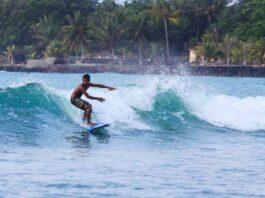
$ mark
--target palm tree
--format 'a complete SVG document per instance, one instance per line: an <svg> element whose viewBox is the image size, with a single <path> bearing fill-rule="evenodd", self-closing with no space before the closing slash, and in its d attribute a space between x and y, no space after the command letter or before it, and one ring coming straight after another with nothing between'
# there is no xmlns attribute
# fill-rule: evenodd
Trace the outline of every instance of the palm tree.
<svg viewBox="0 0 265 198"><path fill-rule="evenodd" d="M35 59L37 55L35 48L35 46L31 45L27 45L29 46L24 46L23 51L23 52L25 55L27 59Z"/></svg>
<svg viewBox="0 0 265 198"><path fill-rule="evenodd" d="M207 31L202 37L202 43L195 47L195 50L197 57L203 57L208 62L212 60L213 59L220 58L220 57L222 54L219 48L219 36L217 32L215 31Z"/></svg>
<svg viewBox="0 0 265 198"><path fill-rule="evenodd" d="M124 28L124 14L122 10L121 9L117 9L113 11L108 13L98 15L96 20L94 21L93 28L94 26L93 32L93 36L97 43L98 42L101 47L107 49L111 51L111 54L114 59L115 55L115 49L118 43L126 31Z"/></svg>
<svg viewBox="0 0 265 198"><path fill-rule="evenodd" d="M145 35L144 34L147 20L146 17L146 13L143 11L139 13L126 13L127 16L129 16L127 25L128 27L127 31L128 31L130 35L129 35L132 41L137 43L139 56L139 65L142 65L143 52L142 54L143 47L146 41Z"/></svg>
<svg viewBox="0 0 265 198"><path fill-rule="evenodd" d="M240 41L239 42L238 41L234 47L233 47L231 51L231 55L233 59L236 63L241 64L241 63L245 66L247 63L247 61L250 56L250 54L253 44L248 42Z"/></svg>
<svg viewBox="0 0 265 198"><path fill-rule="evenodd" d="M241 40L240 45L241 45L240 49L242 50L243 62L244 67L247 63L247 57L248 57L250 52L253 45L252 43L248 42L242 42Z"/></svg>
<svg viewBox="0 0 265 198"><path fill-rule="evenodd" d="M50 41L49 45L46 47L45 54L46 57L59 57L63 55L64 53L64 47L62 41L57 40L54 40Z"/></svg>
<svg viewBox="0 0 265 198"><path fill-rule="evenodd" d="M158 19L163 21L164 25L165 32L166 46L166 55L168 60L170 57L169 51L168 26L168 22L175 23L173 24L178 24L180 20L181 14L181 13L180 9L173 8L173 6L166 0L154 0L150 10L149 9L150 14L158 18Z"/></svg>
<svg viewBox="0 0 265 198"><path fill-rule="evenodd" d="M119 7L115 2L114 0L103 0L99 7L99 9L100 11L109 13L115 10Z"/></svg>
<svg viewBox="0 0 265 198"><path fill-rule="evenodd" d="M224 0L196 0L199 6L196 9L196 17L204 17L207 19L208 25L209 26L211 25L213 21L217 19L218 14L221 9L219 8L224 8L226 4L226 1Z"/></svg>
<svg viewBox="0 0 265 198"><path fill-rule="evenodd" d="M161 56L158 55L163 55L162 50L163 50L163 46L165 46L160 42L151 42L150 41L149 46L151 57L150 56L151 60L155 63L157 63L161 60Z"/></svg>
<svg viewBox="0 0 265 198"><path fill-rule="evenodd" d="M230 64L231 52L232 49L235 45L237 41L235 37L232 37L228 35L227 34L224 38L224 39L221 45L221 48L226 57L226 62L228 66Z"/></svg>
<svg viewBox="0 0 265 198"><path fill-rule="evenodd" d="M81 16L80 11L77 12L75 12L73 17L72 17L69 15L67 15L67 19L69 24L63 27L64 37L64 41L67 46L69 46L70 51L74 48L75 48L76 54L77 57L78 55L78 49L81 49L82 55L83 58L85 55L85 45L88 44L88 35L89 31L87 22L86 17Z"/></svg>
<svg viewBox="0 0 265 198"><path fill-rule="evenodd" d="M204 59L203 61L209 62L213 59L214 59L220 55L220 53L219 49L214 46L211 42L204 42L199 45L195 47L196 56Z"/></svg>
<svg viewBox="0 0 265 198"><path fill-rule="evenodd" d="M212 23L216 21L220 12L225 6L227 2L226 0L187 0L185 1L184 10L184 14L188 19L186 22L187 29L194 29L195 32L196 30L196 37L198 41L200 39L199 38L205 29L209 27Z"/></svg>
<svg viewBox="0 0 265 198"><path fill-rule="evenodd" d="M213 45L216 48L218 48L220 43L220 36L217 30L214 28L215 29L210 29L203 35L202 36L202 41L205 42L210 42L212 46Z"/></svg>
<svg viewBox="0 0 265 198"><path fill-rule="evenodd" d="M43 17L39 19L38 23L34 25L31 27L35 38L37 39L39 48L43 49L49 44L50 40L54 40L58 34L58 27L54 22L54 18L50 15L44 15Z"/></svg>
<svg viewBox="0 0 265 198"><path fill-rule="evenodd" d="M15 46L17 45L10 45L12 46L8 46L6 49L6 50L5 54L9 57L8 58L9 63L14 64L15 62L15 56L18 50L19 49Z"/></svg>
<svg viewBox="0 0 265 198"><path fill-rule="evenodd" d="M257 58L261 60L262 64L264 62L265 58L265 37L263 38L262 38L255 43L253 47L253 51L256 55Z"/></svg>

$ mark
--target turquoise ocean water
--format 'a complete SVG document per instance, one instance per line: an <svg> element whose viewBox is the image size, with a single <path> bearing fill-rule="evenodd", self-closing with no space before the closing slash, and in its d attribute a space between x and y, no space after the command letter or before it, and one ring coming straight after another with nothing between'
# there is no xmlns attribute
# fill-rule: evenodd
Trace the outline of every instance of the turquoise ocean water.
<svg viewBox="0 0 265 198"><path fill-rule="evenodd" d="M106 103L91 101L93 108L93 120L110 123L111 127L91 135L84 130L80 111L71 106L69 99L71 92L80 81L82 74L64 74L16 73L0 72L0 197L190 197L265 197L265 79L254 78L187 77L160 75L131 75L107 73L103 74L91 74L92 82L102 83L117 87L118 91L112 92L101 89L90 89L89 95L106 97Z"/></svg>

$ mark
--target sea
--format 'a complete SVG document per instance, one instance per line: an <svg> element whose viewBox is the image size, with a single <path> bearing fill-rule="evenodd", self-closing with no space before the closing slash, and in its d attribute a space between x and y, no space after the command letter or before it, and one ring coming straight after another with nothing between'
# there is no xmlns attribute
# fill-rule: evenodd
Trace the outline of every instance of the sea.
<svg viewBox="0 0 265 198"><path fill-rule="evenodd" d="M168 75L164 74L154 75L136 75L109 73L91 74L91 82L117 87L116 92L98 88L89 88L88 93L93 96L100 96L106 99L105 103L89 100L93 107L93 121L112 124L110 127L90 133L86 131L86 127L81 118L83 112L72 106L69 100L72 91L82 81L82 74L22 73L0 72L0 197L43 197L52 198L79 197L164 198L174 197L192 198L239 197L265 197L265 78L200 77Z"/></svg>

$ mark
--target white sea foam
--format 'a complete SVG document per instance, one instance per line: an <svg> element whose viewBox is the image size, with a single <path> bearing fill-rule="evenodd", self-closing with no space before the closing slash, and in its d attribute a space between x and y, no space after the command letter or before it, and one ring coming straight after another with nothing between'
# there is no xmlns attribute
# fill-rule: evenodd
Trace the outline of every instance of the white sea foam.
<svg viewBox="0 0 265 198"><path fill-rule="evenodd" d="M94 117L97 121L106 122L118 127L124 126L126 127L140 129L149 129L150 127L142 121L137 113L137 110L144 111L152 111L155 100L155 98L159 92L174 91L183 101L188 111L202 120L217 126L230 128L245 131L265 130L265 96L251 96L243 98L224 94L216 92L214 95L205 84L195 84L192 79L179 77L159 76L157 77L149 77L144 85L132 86L119 86L117 91L111 92L101 89L90 89L89 93L94 96L101 96L106 98L106 102L102 103L95 101L88 100L93 105ZM22 82L9 85L9 87L19 87L24 86L29 83L39 83L46 89L59 96L63 96L61 101L64 110L69 115L79 124L80 124L81 111L78 110L71 105L69 100L72 90L66 90L56 89L48 86L42 81L36 81L29 79ZM179 117L179 114L174 114L178 117ZM183 116L185 112L180 115Z"/></svg>
<svg viewBox="0 0 265 198"><path fill-rule="evenodd" d="M261 96L257 97L252 97L240 98L232 96L222 95L217 95L215 96L205 97L205 99L199 101L198 98L194 101L190 101L191 110L195 115L204 120L214 125L222 127L226 127L234 129L246 131L263 130L265 129L265 97Z"/></svg>
<svg viewBox="0 0 265 198"><path fill-rule="evenodd" d="M111 92L106 90L100 89L95 89L91 88L89 91L89 95L103 97L107 100L103 103L97 101L89 100L93 107L93 117L96 121L100 122L109 123L114 127L120 127L125 126L126 128L145 129L149 129L151 128L141 120L136 112L136 109L141 110L151 110L153 106L153 100L156 93L156 87L151 86L150 88L144 87L124 87L120 88L116 91ZM81 126L84 126L80 120L82 112L70 104L69 99L70 95L73 90L61 90L50 88L48 89L59 96L63 96L64 100L62 102L63 108L68 115L77 123ZM88 99L82 98L86 101Z"/></svg>
<svg viewBox="0 0 265 198"><path fill-rule="evenodd" d="M149 84L142 87L118 87L118 90L111 92L105 90L99 89L92 89L88 92L94 96L100 96L105 98L107 100L103 103L96 101L89 101L93 106L93 110L95 114L97 119L101 122L107 122L107 123L123 125L130 128L145 129L150 129L150 126L146 125L140 118L136 112L136 110L147 111L151 111L153 107L154 100L157 90L156 84Z"/></svg>
<svg viewBox="0 0 265 198"><path fill-rule="evenodd" d="M232 96L223 94L218 94L218 90L215 90L209 85L202 84L193 82L193 79L189 78L175 77L169 77L165 78L161 78L159 83L161 90L159 91L164 91L173 90L180 97L181 97L188 111L200 119L205 121L213 125L221 127L225 127L238 130L246 131L250 131L265 130L265 96L252 96L241 98L236 96ZM175 116L179 118L179 114L176 113ZM213 89L215 93L213 95Z"/></svg>

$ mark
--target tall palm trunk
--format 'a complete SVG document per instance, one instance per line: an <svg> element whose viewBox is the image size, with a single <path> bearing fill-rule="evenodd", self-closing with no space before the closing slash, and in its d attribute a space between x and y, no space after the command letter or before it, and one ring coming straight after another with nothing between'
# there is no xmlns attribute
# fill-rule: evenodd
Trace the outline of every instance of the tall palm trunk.
<svg viewBox="0 0 265 198"><path fill-rule="evenodd" d="M77 47L75 47L75 52L77 58L78 56L78 51Z"/></svg>
<svg viewBox="0 0 265 198"><path fill-rule="evenodd" d="M11 56L8 55L8 62L11 63Z"/></svg>
<svg viewBox="0 0 265 198"><path fill-rule="evenodd" d="M231 64L230 63L230 49L228 49L227 56L227 65Z"/></svg>
<svg viewBox="0 0 265 198"><path fill-rule="evenodd" d="M200 33L198 28L196 31L196 37L197 41L198 41L200 37Z"/></svg>
<svg viewBox="0 0 265 198"><path fill-rule="evenodd" d="M243 57L243 63L242 61L243 65L244 67L247 63L247 59L248 47L246 43L244 46L244 44L240 47L242 47Z"/></svg>
<svg viewBox="0 0 265 198"><path fill-rule="evenodd" d="M112 46L111 51L111 55L114 60L115 55L114 48Z"/></svg>
<svg viewBox="0 0 265 198"><path fill-rule="evenodd" d="M139 60L139 64L141 67L142 63L142 48L141 43L142 42L138 41L138 46Z"/></svg>
<svg viewBox="0 0 265 198"><path fill-rule="evenodd" d="M168 61L170 57L169 52L169 47L168 34L168 30L167 21L168 20L164 19L165 32L166 42L166 51L167 59Z"/></svg>
<svg viewBox="0 0 265 198"><path fill-rule="evenodd" d="M9 62L10 64L14 64L14 59L13 55L10 55L9 58Z"/></svg>
<svg viewBox="0 0 265 198"><path fill-rule="evenodd" d="M208 25L210 26L211 25L211 21L212 21L211 17L208 13L207 19L208 17Z"/></svg>
<svg viewBox="0 0 265 198"><path fill-rule="evenodd" d="M243 66L246 66L247 62L245 53L243 56Z"/></svg>
<svg viewBox="0 0 265 198"><path fill-rule="evenodd" d="M127 49L123 48L123 60L126 60L126 50Z"/></svg>
<svg viewBox="0 0 265 198"><path fill-rule="evenodd" d="M83 59L85 55L84 54L84 47L82 42L81 46L82 56Z"/></svg>
<svg viewBox="0 0 265 198"><path fill-rule="evenodd" d="M244 55L243 60L243 66L246 66L246 57Z"/></svg>

